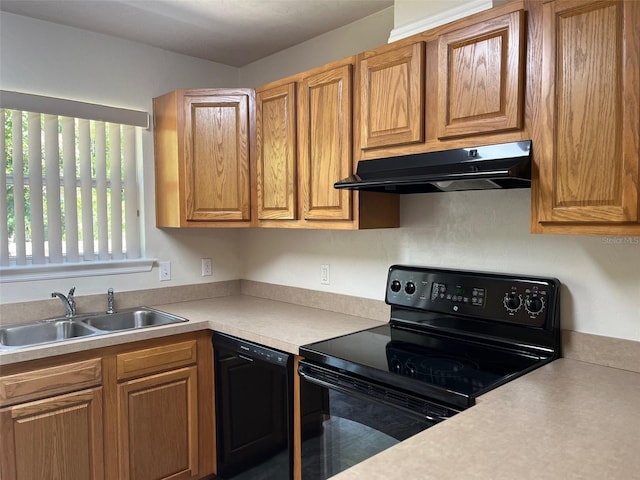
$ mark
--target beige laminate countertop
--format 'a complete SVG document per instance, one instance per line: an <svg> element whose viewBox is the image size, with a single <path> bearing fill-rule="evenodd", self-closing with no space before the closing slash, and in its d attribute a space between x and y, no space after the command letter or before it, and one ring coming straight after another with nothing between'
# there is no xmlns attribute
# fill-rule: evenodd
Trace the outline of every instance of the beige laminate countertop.
<svg viewBox="0 0 640 480"><path fill-rule="evenodd" d="M380 325L380 321L272 300L243 295L237 295L194 301L151 306L154 308L186 318L188 322L75 339L14 350L0 351L0 364L9 364L142 340L206 329L225 333L291 353L297 354L300 346L310 343L346 334Z"/></svg>
<svg viewBox="0 0 640 480"><path fill-rule="evenodd" d="M334 480L377 480L399 478L404 480L453 479L511 480L516 479L592 479L621 480L640 479L640 374L568 359L560 359L482 396L473 407L335 476ZM5 364L204 329L212 329L293 353L302 345L379 325L378 321L256 297L240 295L153 306L161 310L188 318L190 322L33 347L17 351L0 353L0 363Z"/></svg>

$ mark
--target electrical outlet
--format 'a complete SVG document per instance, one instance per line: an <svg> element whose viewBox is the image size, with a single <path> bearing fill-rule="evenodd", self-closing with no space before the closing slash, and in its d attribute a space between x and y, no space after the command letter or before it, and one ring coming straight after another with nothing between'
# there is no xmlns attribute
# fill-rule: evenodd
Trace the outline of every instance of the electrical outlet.
<svg viewBox="0 0 640 480"><path fill-rule="evenodd" d="M321 267L321 272L320 283L323 285L330 285L330 265L328 264L322 264Z"/></svg>
<svg viewBox="0 0 640 480"><path fill-rule="evenodd" d="M201 261L201 276L211 276L212 274L212 260L209 258L202 258Z"/></svg>
<svg viewBox="0 0 640 480"><path fill-rule="evenodd" d="M166 281L171 280L171 264L168 260L164 262L159 262L159 280L162 281Z"/></svg>

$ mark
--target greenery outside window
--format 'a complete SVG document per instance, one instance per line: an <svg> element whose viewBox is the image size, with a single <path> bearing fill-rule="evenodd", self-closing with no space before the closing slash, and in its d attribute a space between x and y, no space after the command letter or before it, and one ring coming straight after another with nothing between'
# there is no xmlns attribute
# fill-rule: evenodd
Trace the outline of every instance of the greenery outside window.
<svg viewBox="0 0 640 480"><path fill-rule="evenodd" d="M145 112L137 112L136 125L126 114L131 111L76 102L1 91L0 115L3 129L0 146L3 156L3 167L0 172L0 242L0 272L2 281L10 281L148 270L153 262L142 258L138 199L137 168L140 151L141 125L149 118ZM116 121L119 117L124 118L128 123Z"/></svg>

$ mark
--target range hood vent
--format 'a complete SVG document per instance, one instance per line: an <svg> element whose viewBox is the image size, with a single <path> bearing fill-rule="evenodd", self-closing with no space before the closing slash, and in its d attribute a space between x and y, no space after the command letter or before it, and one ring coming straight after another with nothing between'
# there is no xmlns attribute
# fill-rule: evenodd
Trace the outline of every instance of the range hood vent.
<svg viewBox="0 0 640 480"><path fill-rule="evenodd" d="M395 193L420 193L467 190L522 188L531 187L531 157L532 141L525 141L425 153L363 161L358 162L356 174L335 183L334 188Z"/></svg>

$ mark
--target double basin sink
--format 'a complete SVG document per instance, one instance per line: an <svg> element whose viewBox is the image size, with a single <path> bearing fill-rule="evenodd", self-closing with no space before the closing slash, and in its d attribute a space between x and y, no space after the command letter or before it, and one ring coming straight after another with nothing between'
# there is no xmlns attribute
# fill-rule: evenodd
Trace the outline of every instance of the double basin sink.
<svg viewBox="0 0 640 480"><path fill-rule="evenodd" d="M81 314L71 317L64 317L7 326L0 328L0 350L10 350L32 346L75 339L120 332L137 329L183 322L188 322L186 319L146 307L145 307L108 314L104 313Z"/></svg>

